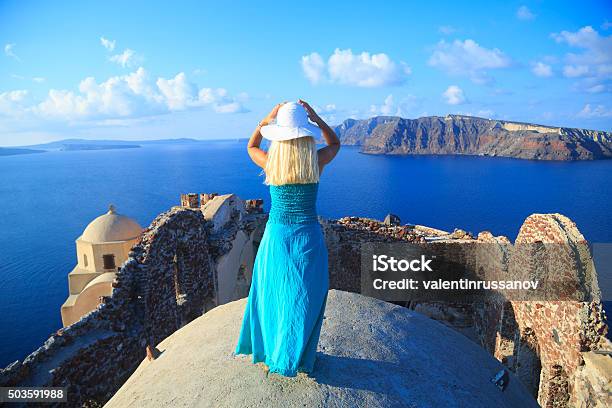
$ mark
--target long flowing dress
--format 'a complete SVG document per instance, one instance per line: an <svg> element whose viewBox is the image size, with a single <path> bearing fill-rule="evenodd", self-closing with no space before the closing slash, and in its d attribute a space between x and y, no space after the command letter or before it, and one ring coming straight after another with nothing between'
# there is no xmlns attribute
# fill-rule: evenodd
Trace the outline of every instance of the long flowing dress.
<svg viewBox="0 0 612 408"><path fill-rule="evenodd" d="M235 354L252 354L253 363L264 362L271 371L293 378L299 372L312 372L326 304L329 283L328 272L328 255L321 227L317 219L316 202L318 183L270 186L271 208L266 226L254 263L252 281Z"/></svg>

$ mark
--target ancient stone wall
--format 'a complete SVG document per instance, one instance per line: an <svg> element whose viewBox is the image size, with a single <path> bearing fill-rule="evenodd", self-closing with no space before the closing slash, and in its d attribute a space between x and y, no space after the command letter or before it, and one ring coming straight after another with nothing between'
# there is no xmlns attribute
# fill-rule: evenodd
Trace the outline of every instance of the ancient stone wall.
<svg viewBox="0 0 612 408"><path fill-rule="evenodd" d="M608 407L612 406L612 396L610 395L611 385L610 373L612 373L612 358L609 353L597 352L587 352L582 354L584 364L579 367L575 372L572 387L573 404L577 407Z"/></svg>
<svg viewBox="0 0 612 408"><path fill-rule="evenodd" d="M532 368L533 374L539 374L537 395L539 403L543 406L575 406L580 397L577 392L573 392L577 369L584 364L583 353L595 350L610 348L606 339L607 327L600 299L585 298L584 301L511 301L514 323L509 323L503 320L499 324L515 326L515 338L514 358L510 367L518 371L531 364L536 365ZM572 295L577 290L586 295L598 294L596 274L591 256L585 239L571 220L559 214L534 214L527 218L521 228L515 242L515 252L510 261L512 265L511 270L517 274L524 256L522 249L540 241L544 246L544 256L562 260L560 264L555 266L555 272L561 279L558 284L567 286L562 292ZM578 282L578 286L572 286L568 282Z"/></svg>
<svg viewBox="0 0 612 408"><path fill-rule="evenodd" d="M585 355L597 350L612 350L610 343L606 338L607 327L600 299L588 297L598 293L597 277L586 241L571 220L559 214L534 214L526 219L513 246L506 237L496 237L486 231L474 238L460 230L450 233L417 226L386 225L378 221L354 217L325 221L323 225L330 253L330 284L335 288L358 292L360 288L360 247L363 242L453 242L478 248L470 257L481 267L487 268L498 276L517 277L535 269L526 263L534 260L533 244L542 243L542 264L551 264L560 278L561 293L572 299L581 299L579 295L584 294L582 301L510 301L496 296L485 302L462 304L447 302L412 302L408 306L446 324L471 337L518 375L543 407L611 406L609 393L600 391L611 381L609 370L606 378L594 381L594 372L603 372L602 366L610 367L610 357L604 353L597 366L592 362L585 367Z"/></svg>
<svg viewBox="0 0 612 408"><path fill-rule="evenodd" d="M22 361L17 361L0 372L0 385L43 386L66 386L70 406L99 406L109 399L130 375L147 354L147 347L154 356L155 345L181 327L217 304L216 283L219 277L218 262L234 247L236 234L251 238L241 245L252 245L254 236L265 220L260 201L251 200L248 205L234 196L229 196L217 206L224 209L224 226L217 231L212 226L219 221L215 212L210 212L207 217L200 209L197 194L181 195L181 205L159 215L143 233L139 241L132 249L127 260L119 270L113 284L113 295L103 298L98 308L75 323L54 333L43 345Z"/></svg>
<svg viewBox="0 0 612 408"><path fill-rule="evenodd" d="M376 220L358 217L345 217L338 220L320 219L328 250L328 257L330 280L330 288L359 293L361 289L361 244L368 242L406 242L421 243L425 242L424 237L428 235L427 229L420 226L394 225L390 222L385 223Z"/></svg>

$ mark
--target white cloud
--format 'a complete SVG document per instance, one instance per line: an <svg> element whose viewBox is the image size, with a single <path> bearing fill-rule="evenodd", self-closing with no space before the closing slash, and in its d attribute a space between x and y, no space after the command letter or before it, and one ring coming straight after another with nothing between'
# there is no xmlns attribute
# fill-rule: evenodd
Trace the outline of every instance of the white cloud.
<svg viewBox="0 0 612 408"><path fill-rule="evenodd" d="M488 75L487 71L491 69L496 69L508 67L512 61L503 52L496 48L490 49L482 47L477 43L470 39L464 41L456 40L451 43L441 40L436 46L428 61L429 65L439 68L452 75L466 76L470 78L473 82L481 84L491 82L492 78Z"/></svg>
<svg viewBox="0 0 612 408"><path fill-rule="evenodd" d="M371 105L370 113L375 114L379 114L387 116L396 114L395 115L399 116L399 112L397 112L398 109L395 105L392 95L390 93L385 99L382 105Z"/></svg>
<svg viewBox="0 0 612 408"><path fill-rule="evenodd" d="M157 79L156 84L164 98L166 104L169 110L183 110L190 106L194 103L194 98L197 94L197 87L188 81L185 74L181 72L172 79L167 79L161 78Z"/></svg>
<svg viewBox="0 0 612 408"><path fill-rule="evenodd" d="M586 65L565 65L563 69L563 72L564 76L571 78L584 76L589 73L589 67Z"/></svg>
<svg viewBox="0 0 612 408"><path fill-rule="evenodd" d="M73 121L78 120L108 120L136 118L192 109L200 109L208 106L217 113L234 113L247 111L241 103L249 97L244 93L235 98L230 96L226 89L220 88L215 89L207 88L200 89L188 80L185 74L181 72L173 78L158 78L154 81L142 67L126 75L110 77L105 81L98 83L92 76L80 81L78 92L63 90L51 89L46 98L41 102L23 109L42 118Z"/></svg>
<svg viewBox="0 0 612 408"><path fill-rule="evenodd" d="M376 87L396 85L401 85L412 70L403 62L397 63L391 60L389 56L383 53L373 54L366 52L355 54L349 49L344 50L336 49L327 62L316 52L302 57L301 63L304 74L311 83L316 84L326 81L337 84L361 87Z"/></svg>
<svg viewBox="0 0 612 408"><path fill-rule="evenodd" d="M463 91L460 87L455 85L451 85L444 91L442 95L444 98L447 104L452 105L457 105L467 102Z"/></svg>
<svg viewBox="0 0 612 408"><path fill-rule="evenodd" d="M413 95L407 95L403 97L398 101L396 101L393 95L389 94L380 105L370 105L369 116L373 115L394 116L405 116L410 113L414 113L414 110L419 107L419 100Z"/></svg>
<svg viewBox="0 0 612 408"><path fill-rule="evenodd" d="M532 13L530 9L526 6L524 5L520 7L519 7L516 13L517 18L520 20L526 21L535 19L536 15Z"/></svg>
<svg viewBox="0 0 612 408"><path fill-rule="evenodd" d="M133 62L135 56L135 52L132 50L128 48L129 49L125 49L122 53L113 55L108 59L112 62L114 62L125 68L130 66L134 63Z"/></svg>
<svg viewBox="0 0 612 408"><path fill-rule="evenodd" d="M225 97L227 93L226 89L222 88L213 89L211 88L204 88L199 91L198 95L198 99L201 103L205 104L209 104L213 103L218 100Z"/></svg>
<svg viewBox="0 0 612 408"><path fill-rule="evenodd" d="M598 84L585 88L586 92L593 93L600 93L605 91L606 90L606 86L602 84Z"/></svg>
<svg viewBox="0 0 612 408"><path fill-rule="evenodd" d="M318 53L314 52L308 55L302 56L301 61L302 68L305 76L311 83L316 84L320 83L324 79L325 73L325 63L322 58Z"/></svg>
<svg viewBox="0 0 612 408"><path fill-rule="evenodd" d="M43 117L73 120L78 119L141 116L146 115L151 112L160 113L164 111L161 98L146 84L148 80L146 72L141 68L134 73L123 76L112 77L98 84L92 76L80 81L78 93L66 90L50 89L47 98L35 107L34 112Z"/></svg>
<svg viewBox="0 0 612 408"><path fill-rule="evenodd" d="M107 39L104 37L100 37L100 39L101 45L109 51L113 51L115 48L116 41Z"/></svg>
<svg viewBox="0 0 612 408"><path fill-rule="evenodd" d="M15 90L11 91L0 93L0 115L13 115L20 112L23 108L23 105L28 95L28 90Z"/></svg>
<svg viewBox="0 0 612 408"><path fill-rule="evenodd" d="M242 104L236 101L233 102L219 103L218 102L213 104L213 108L216 113L242 113L247 111Z"/></svg>
<svg viewBox="0 0 612 408"><path fill-rule="evenodd" d="M610 22L606 20L603 24L602 22L601 28L604 30L607 30L612 27L612 22Z"/></svg>
<svg viewBox="0 0 612 408"><path fill-rule="evenodd" d="M13 43L9 43L4 46L4 51L6 56L13 58L18 61L20 61L20 58L15 54L14 49L16 45L16 44Z"/></svg>
<svg viewBox="0 0 612 408"><path fill-rule="evenodd" d="M448 25L443 25L438 28L438 31L443 34L448 35L455 33L458 30L452 26Z"/></svg>
<svg viewBox="0 0 612 408"><path fill-rule="evenodd" d="M603 105L597 105L593 107L587 103L580 112L578 112L577 116L583 118L589 119L594 118L605 118L612 117L612 110L607 108Z"/></svg>
<svg viewBox="0 0 612 408"><path fill-rule="evenodd" d="M334 104L327 104L321 107L318 107L314 110L318 113L328 114L331 113L336 113L337 111L337 106Z"/></svg>
<svg viewBox="0 0 612 408"><path fill-rule="evenodd" d="M599 35L599 33L590 26L584 26L576 32L563 31L559 33L555 33L551 34L552 38L556 41L560 43L564 42L571 46L582 48L593 51L596 55L592 57L602 57L600 54L609 51L610 43L610 37L603 37Z"/></svg>
<svg viewBox="0 0 612 408"><path fill-rule="evenodd" d="M542 62L539 61L534 63L533 62L532 69L533 74L539 77L550 77L553 75L551 66Z"/></svg>
<svg viewBox="0 0 612 408"><path fill-rule="evenodd" d="M33 82L40 83L44 82L47 79L43 77L27 77L20 75L15 74L11 74L11 78L19 80L30 80L30 78Z"/></svg>
<svg viewBox="0 0 612 408"><path fill-rule="evenodd" d="M195 105L211 105L214 111L218 113L241 113L249 111L243 106L242 102L249 98L245 92L240 94L235 98L229 97L227 89L221 88L202 88L198 94L198 100Z"/></svg>
<svg viewBox="0 0 612 408"><path fill-rule="evenodd" d="M600 89L601 91L610 90L610 82L612 79L612 35L606 36L602 36L590 26L585 26L575 32L563 31L559 33L554 33L550 35L557 43L564 43L573 48L579 49L583 52L577 53L567 53L565 56L565 64L563 70L564 77L573 78L579 78L578 87L583 90L587 90Z"/></svg>
<svg viewBox="0 0 612 408"><path fill-rule="evenodd" d="M328 123L333 123L337 122L338 116L341 116L341 120L345 118L345 111L338 109L337 104L329 103L324 105L313 105L314 110Z"/></svg>

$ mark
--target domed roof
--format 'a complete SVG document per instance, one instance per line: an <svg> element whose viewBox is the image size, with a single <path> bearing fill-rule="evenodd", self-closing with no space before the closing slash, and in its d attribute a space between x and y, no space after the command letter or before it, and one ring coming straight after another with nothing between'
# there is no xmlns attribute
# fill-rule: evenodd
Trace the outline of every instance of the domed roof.
<svg viewBox="0 0 612 408"><path fill-rule="evenodd" d="M114 205L110 205L107 213L100 216L93 220L85 229L80 239L84 241L95 243L105 242L122 241L130 240L138 237L141 233L143 229L136 221L126 216L116 213Z"/></svg>
<svg viewBox="0 0 612 408"><path fill-rule="evenodd" d="M309 377L299 373L295 379L288 379L277 374L266 375L261 365L251 364L251 356L232 357L246 305L246 298L217 307L197 318L169 336L156 346L161 353L157 359L150 361L145 358L137 369L105 406L109 408L143 405L153 408L165 408L171 406L190 406L292 408L317 406L344 407L436 407L455 406L479 408L490 407L538 407L537 403L515 375L508 371L508 383L503 392L490 380L505 367L483 349L463 335L414 311L358 294L331 290L328 297L314 371Z"/></svg>

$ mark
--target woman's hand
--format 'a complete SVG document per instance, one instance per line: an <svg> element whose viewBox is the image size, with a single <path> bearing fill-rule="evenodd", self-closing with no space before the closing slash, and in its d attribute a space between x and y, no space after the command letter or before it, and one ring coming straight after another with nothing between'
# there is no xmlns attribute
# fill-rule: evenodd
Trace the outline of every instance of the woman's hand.
<svg viewBox="0 0 612 408"><path fill-rule="evenodd" d="M299 98L298 103L304 107L307 112L309 119L315 123L319 123L321 119L315 111L307 102L300 99Z"/></svg>
<svg viewBox="0 0 612 408"><path fill-rule="evenodd" d="M274 107L270 112L260 123L263 125L267 125L274 121L277 117L278 111L282 105L286 103L287 102L283 102L274 106Z"/></svg>
<svg viewBox="0 0 612 408"><path fill-rule="evenodd" d="M321 172L324 166L328 164L336 155L340 147L340 142L334 131L314 110L308 103L300 99L297 102L304 107L309 117L321 130L322 135L326 142L327 146L318 150L318 155L319 171Z"/></svg>

